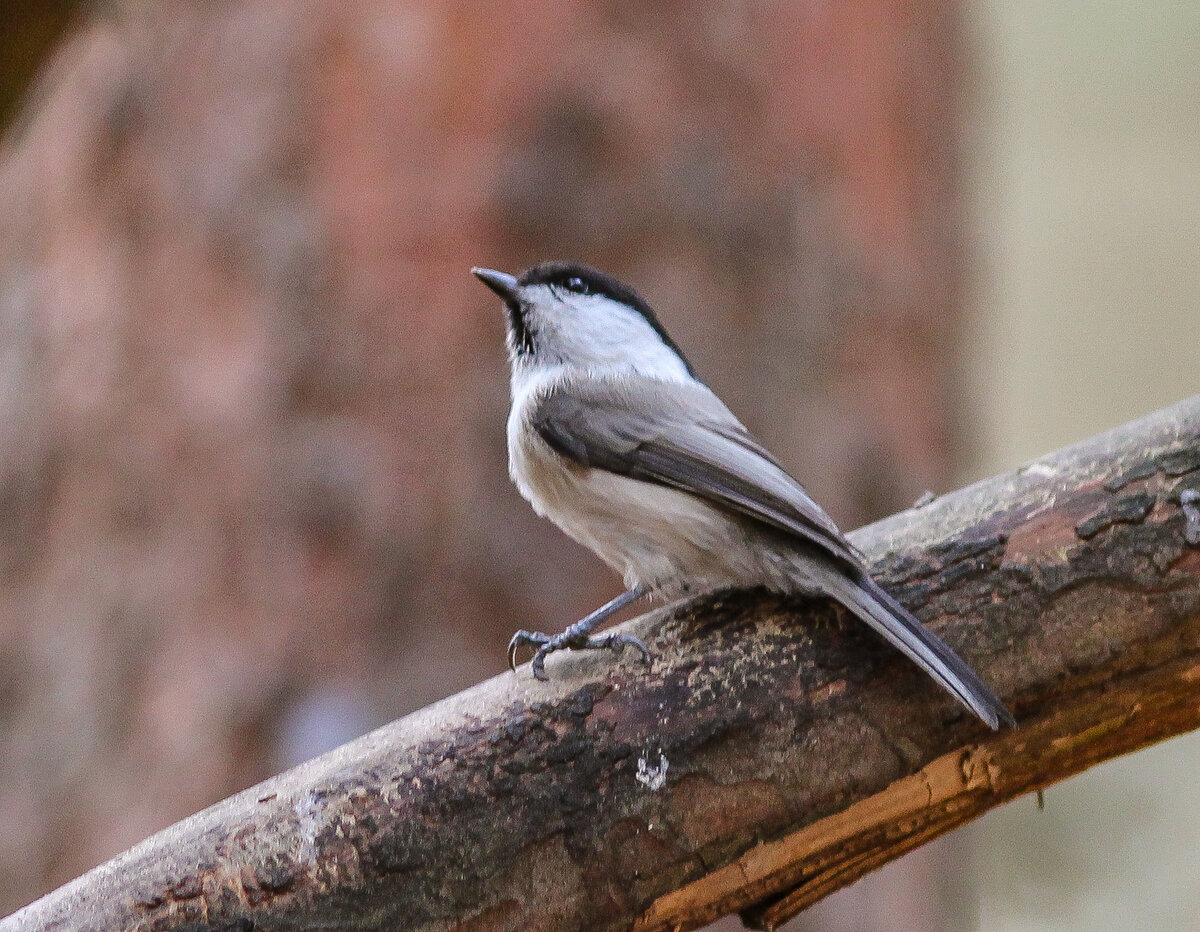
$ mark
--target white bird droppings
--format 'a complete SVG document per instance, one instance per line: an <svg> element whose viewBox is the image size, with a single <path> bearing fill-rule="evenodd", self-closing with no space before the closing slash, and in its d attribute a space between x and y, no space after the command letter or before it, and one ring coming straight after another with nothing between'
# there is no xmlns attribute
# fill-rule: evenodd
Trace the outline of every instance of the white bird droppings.
<svg viewBox="0 0 1200 932"><path fill-rule="evenodd" d="M637 763L637 772L635 776L637 781L652 791L658 791L665 785L669 762L663 753L659 750L657 763L652 765L649 761L647 753L640 756Z"/></svg>

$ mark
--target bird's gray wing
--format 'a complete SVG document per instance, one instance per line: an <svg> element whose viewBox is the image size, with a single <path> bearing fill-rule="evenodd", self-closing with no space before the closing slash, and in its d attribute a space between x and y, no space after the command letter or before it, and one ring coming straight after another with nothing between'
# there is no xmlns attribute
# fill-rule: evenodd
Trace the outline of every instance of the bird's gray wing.
<svg viewBox="0 0 1200 932"><path fill-rule="evenodd" d="M530 415L534 429L557 453L578 464L687 491L723 507L799 537L860 570L862 565L857 552L809 495L749 433L716 396L704 386L643 379L634 382L583 378L561 382L541 398Z"/></svg>

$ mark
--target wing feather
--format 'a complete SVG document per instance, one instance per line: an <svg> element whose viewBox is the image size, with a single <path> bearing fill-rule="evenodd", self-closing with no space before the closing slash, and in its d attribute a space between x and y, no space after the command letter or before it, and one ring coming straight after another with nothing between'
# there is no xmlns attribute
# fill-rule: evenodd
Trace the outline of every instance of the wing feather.
<svg viewBox="0 0 1200 932"><path fill-rule="evenodd" d="M720 506L797 536L861 571L860 557L834 524L793 477L748 432L727 408L705 386L639 379L637 397L617 381L600 379L564 381L540 398L532 414L533 427L556 452L575 463L690 492ZM653 397L645 397L647 382L659 389Z"/></svg>

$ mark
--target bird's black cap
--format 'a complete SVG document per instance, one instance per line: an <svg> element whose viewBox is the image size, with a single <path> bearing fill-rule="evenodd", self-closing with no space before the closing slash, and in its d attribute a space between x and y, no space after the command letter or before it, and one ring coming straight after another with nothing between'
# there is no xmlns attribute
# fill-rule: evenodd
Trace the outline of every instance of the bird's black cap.
<svg viewBox="0 0 1200 932"><path fill-rule="evenodd" d="M678 355L691 375L695 374L683 353L667 332L648 303L630 286L588 265L569 261L553 260L540 263L525 270L515 280L521 286L543 284L569 291L586 294L597 294L626 305L642 316L653 328L665 344Z"/></svg>

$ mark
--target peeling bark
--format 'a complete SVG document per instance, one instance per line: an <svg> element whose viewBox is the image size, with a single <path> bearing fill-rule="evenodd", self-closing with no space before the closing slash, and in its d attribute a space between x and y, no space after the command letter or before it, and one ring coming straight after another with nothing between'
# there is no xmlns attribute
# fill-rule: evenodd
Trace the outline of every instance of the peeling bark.
<svg viewBox="0 0 1200 932"><path fill-rule="evenodd" d="M653 666L592 656L553 657L550 684L535 684L526 669L494 678L199 813L0 922L0 932L39 929L638 929L691 929L732 910L766 929L886 861L1022 793L1200 724L1200 553L1186 539L1200 482L1200 397L852 534L884 584L963 655L1009 702L1021 727L993 735L890 648L833 606L750 592L715 594L629 623L656 653Z"/></svg>

